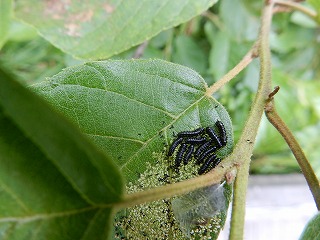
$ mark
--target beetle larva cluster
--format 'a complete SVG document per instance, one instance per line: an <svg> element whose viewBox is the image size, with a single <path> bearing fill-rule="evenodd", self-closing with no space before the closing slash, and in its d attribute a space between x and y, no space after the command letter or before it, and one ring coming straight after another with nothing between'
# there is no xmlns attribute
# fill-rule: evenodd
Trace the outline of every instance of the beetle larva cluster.
<svg viewBox="0 0 320 240"><path fill-rule="evenodd" d="M221 159L217 157L216 152L219 149L227 145L227 137L225 127L221 121L217 121L215 124L215 128L218 130L218 134L214 131L213 127L199 128L193 131L186 131L178 133L177 138L173 142L170 147L168 151L168 156L172 156L178 147L177 153L175 155L175 161L174 168L179 169L182 161L185 166L189 162L193 155L196 160L196 164L201 165L198 171L198 174L202 174L210 170L218 165L221 161Z"/></svg>

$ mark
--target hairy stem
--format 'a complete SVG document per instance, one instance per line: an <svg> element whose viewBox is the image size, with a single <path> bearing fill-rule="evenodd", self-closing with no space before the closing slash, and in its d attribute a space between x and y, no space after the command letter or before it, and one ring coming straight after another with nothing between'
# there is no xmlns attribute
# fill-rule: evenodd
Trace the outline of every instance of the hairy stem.
<svg viewBox="0 0 320 240"><path fill-rule="evenodd" d="M184 194L197 189L215 184L220 183L224 176L228 168L223 167L219 167L207 174L194 178L180 182L166 185L164 186L154 188L147 190L134 193L126 195L125 196L122 201L116 204L115 207L121 208L124 207L128 207L136 205L161 199L168 198L175 196Z"/></svg>
<svg viewBox="0 0 320 240"><path fill-rule="evenodd" d="M311 9L307 8L302 5L298 3L292 2L294 1L289 1L275 0L275 2L274 3L278 5L288 7L292 9L297 10L305 14L311 18L315 20L316 20L317 16L317 13Z"/></svg>
<svg viewBox="0 0 320 240"><path fill-rule="evenodd" d="M278 114L274 106L274 102L270 101L266 106L265 113L268 119L272 124L279 132L283 137L287 143L294 155L305 177L311 191L318 210L320 211L320 184L312 168L303 151L293 135L289 129Z"/></svg>
<svg viewBox="0 0 320 240"><path fill-rule="evenodd" d="M238 64L225 75L219 80L207 89L206 95L209 96L210 96L219 89L231 80L237 75L251 63L253 59L257 57L258 56L257 49L257 43L255 43L251 49L249 51Z"/></svg>
<svg viewBox="0 0 320 240"><path fill-rule="evenodd" d="M237 177L235 186L234 187L234 191L232 215L229 239L232 240L236 240L243 239L245 214L245 205L246 193L248 178L248 172L251 154L253 150L253 143L257 134L258 128L263 112L264 106L271 90L271 61L269 43L269 35L272 17L273 7L272 1L266 1L266 4L263 10L259 38L259 42L260 70L260 77L258 91L245 126L241 137L234 151L241 153L242 149L238 149L241 144L247 143L250 145L244 150L250 152L250 156L244 159L244 163L239 165L241 168L240 173ZM242 156L246 156L243 152Z"/></svg>
<svg viewBox="0 0 320 240"><path fill-rule="evenodd" d="M229 239L242 239L244 235L244 226L243 228L244 222L242 221L237 221L245 216L245 209L242 205L246 202L246 194L248 182L249 170L250 165L250 161L246 161L239 169L235 181L234 185L234 189L237 189L237 197L236 195L237 200L232 201L232 210L233 208L232 216L232 220L231 224L232 226L230 229L230 235ZM233 210L236 209L235 211Z"/></svg>

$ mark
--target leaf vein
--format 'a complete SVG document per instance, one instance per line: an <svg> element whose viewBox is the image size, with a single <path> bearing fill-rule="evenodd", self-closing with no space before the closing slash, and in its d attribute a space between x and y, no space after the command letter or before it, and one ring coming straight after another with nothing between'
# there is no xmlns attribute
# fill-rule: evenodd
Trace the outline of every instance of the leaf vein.
<svg viewBox="0 0 320 240"><path fill-rule="evenodd" d="M107 135L94 134L90 133L85 133L86 135L96 137L101 137L115 139L128 141L135 142L142 144L145 144L145 142L137 139L134 139L126 137L111 136Z"/></svg>
<svg viewBox="0 0 320 240"><path fill-rule="evenodd" d="M2 181L0 182L3 189L17 202L17 204L27 212L31 213L32 212L31 209L29 209L19 197L12 191L11 191L10 187L9 187Z"/></svg>
<svg viewBox="0 0 320 240"><path fill-rule="evenodd" d="M140 153L148 144L150 142L155 138L158 136L158 131L155 135L151 136L151 138L146 141L142 147L129 158L127 162L120 167L120 169L122 169L127 166L130 162L134 160L134 157ZM189 109L200 102L200 101L207 96L204 95L188 107L178 115L176 119L175 119L169 124L160 130L160 132L162 131L166 131L168 127L169 127L183 115Z"/></svg>
<svg viewBox="0 0 320 240"><path fill-rule="evenodd" d="M15 222L21 224L39 220L45 220L53 218L66 217L82 213L92 211L99 209L100 208L96 205L97 206L92 206L80 209L73 210L62 212L58 212L46 214L36 214L31 216L17 217L10 217L0 218L0 223L9 222Z"/></svg>

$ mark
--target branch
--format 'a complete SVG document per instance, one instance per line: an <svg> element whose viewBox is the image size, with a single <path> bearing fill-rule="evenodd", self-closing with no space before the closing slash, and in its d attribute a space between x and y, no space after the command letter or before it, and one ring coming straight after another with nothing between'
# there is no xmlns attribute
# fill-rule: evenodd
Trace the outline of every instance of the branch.
<svg viewBox="0 0 320 240"><path fill-rule="evenodd" d="M209 96L210 96L224 85L234 78L237 75L251 63L254 58L258 57L257 47L258 45L256 42L249 51L238 64L225 75L219 80L210 87L207 90L206 95Z"/></svg>
<svg viewBox="0 0 320 240"><path fill-rule="evenodd" d="M194 178L176 183L166 185L130 194L125 195L122 201L115 204L115 207L120 208L129 207L144 203L149 202L180 195L185 194L194 190L215 184L220 183L223 178L228 170L232 168L230 167L232 166L220 165L221 166L214 169L214 170L204 175Z"/></svg>
<svg viewBox="0 0 320 240"><path fill-rule="evenodd" d="M320 211L320 184L311 166L302 149L289 129L278 114L276 110L274 104L273 95L270 95L270 99L266 105L265 109L265 113L267 117L270 122L279 132L285 140L293 153L306 179L313 196L315 202L318 210Z"/></svg>
<svg viewBox="0 0 320 240"><path fill-rule="evenodd" d="M311 9L307 8L302 5L301 4L290 1L275 0L275 2L274 3L281 6L288 7L292 9L297 10L305 14L311 18L316 21L317 19L317 13Z"/></svg>
<svg viewBox="0 0 320 240"><path fill-rule="evenodd" d="M241 137L239 142L247 142L250 146L244 150L252 153L253 149L253 143L257 134L258 128L263 112L264 106L271 90L271 61L269 43L269 35L273 9L273 1L266 1L262 14L261 27L259 35L259 42L260 70L260 77L258 91ZM243 239L244 231L246 192L249 173L250 157L243 159L244 163L240 170L235 182L234 191L232 215L229 239L232 240L236 240ZM250 138L242 138L245 136L251 136ZM234 151L238 151L237 147Z"/></svg>
<svg viewBox="0 0 320 240"><path fill-rule="evenodd" d="M132 58L137 59L141 58L142 54L143 56L144 51L148 45L148 43L150 42L146 41L144 42L139 46L138 47L135 52Z"/></svg>

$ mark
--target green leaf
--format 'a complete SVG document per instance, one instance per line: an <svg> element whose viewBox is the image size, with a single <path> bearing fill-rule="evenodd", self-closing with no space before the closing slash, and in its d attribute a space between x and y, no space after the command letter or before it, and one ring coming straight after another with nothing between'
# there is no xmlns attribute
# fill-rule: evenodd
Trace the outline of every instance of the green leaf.
<svg viewBox="0 0 320 240"><path fill-rule="evenodd" d="M301 12L295 11L291 16L291 22L292 22L303 27L304 28L313 28L313 29L318 27L318 25L315 19L313 19ZM299 36L298 32L297 35Z"/></svg>
<svg viewBox="0 0 320 240"><path fill-rule="evenodd" d="M280 53L288 53L293 51L297 49L306 49L306 46L309 46L315 38L315 34L313 30L311 29L302 28L298 26L290 26L284 31L278 34L272 34L271 37L271 49Z"/></svg>
<svg viewBox="0 0 320 240"><path fill-rule="evenodd" d="M68 68L53 77L49 81L33 86L37 91L56 106L61 111L76 122L81 129L89 136L104 150L110 154L113 158L118 160L118 164L129 181L137 179L138 175L146 170L146 162L154 164L157 160L152 153L163 151L174 138L177 132L194 129L200 126L212 126L219 118L224 124L230 141L220 154L225 155L231 151L233 142L231 121L225 109L213 98L205 95L206 85L203 79L195 72L189 68L159 60L130 60L128 61L115 61L91 62L84 65Z"/></svg>
<svg viewBox="0 0 320 240"><path fill-rule="evenodd" d="M231 37L237 42L241 42L252 41L256 40L258 34L259 28L259 17L255 16L246 8L246 4L242 1L225 0L221 2L219 15L223 21L225 28L228 32Z"/></svg>
<svg viewBox="0 0 320 240"><path fill-rule="evenodd" d="M174 62L177 63L187 66L202 74L206 72L207 58L207 57L204 52L204 51L197 43L194 39L188 36L182 35L178 36L174 39L174 50L175 50L172 56Z"/></svg>
<svg viewBox="0 0 320 240"><path fill-rule="evenodd" d="M212 47L210 53L209 61L210 67L209 71L214 77L217 81L220 78L227 72L228 68L229 61L230 43L229 37L224 33L226 32L218 32L215 38L211 41Z"/></svg>
<svg viewBox="0 0 320 240"><path fill-rule="evenodd" d="M169 175L172 182L197 176L199 165L195 164L193 160L185 166L181 167L179 177L170 171L172 162L166 156L168 146L175 139L178 132L192 130L202 126L213 126L217 120L222 120L226 129L228 141L227 146L217 151L217 155L223 159L233 149L233 136L231 122L227 112L216 100L206 94L206 85L203 79L194 71L185 67L160 60L128 60L124 61L108 61L92 62L66 69L42 84L35 85L34 89L75 122L98 145L116 160L127 180L127 187L129 193L166 184ZM180 225L167 220L172 213L168 204L161 200L145 205L138 206L129 210L129 214L119 217L120 221L117 225L116 235L120 236L128 223L132 224L136 227L123 235L129 238L140 239L145 237L144 232L152 239L165 237L167 233L178 230ZM162 228L158 223L165 223ZM176 236L183 236L182 231ZM144 210L148 208L148 215ZM219 229L224 224L219 224Z"/></svg>
<svg viewBox="0 0 320 240"><path fill-rule="evenodd" d="M101 59L106 58L123 51L152 37L164 30L185 22L204 11L214 4L217 0L199 0L155 1L141 0L120 1L114 0L106 2L94 0L94 1L80 3L71 1L65 2L37 1L29 1L25 0L16 2L16 16L26 22L36 27L42 36L43 36L53 44L66 52L83 59Z"/></svg>
<svg viewBox="0 0 320 240"><path fill-rule="evenodd" d="M106 239L111 230L112 212L112 204L118 202L122 196L123 188L122 178L114 163L101 152L73 125L40 98L25 88L0 69L0 206L0 230L2 239Z"/></svg>
<svg viewBox="0 0 320 240"><path fill-rule="evenodd" d="M309 221L304 230L301 236L300 235L300 240L304 240L319 239L320 237L320 214L318 213Z"/></svg>
<svg viewBox="0 0 320 240"><path fill-rule="evenodd" d="M1 49L5 42L6 42L10 24L11 20L12 10L12 1L10 0L0 0L0 49Z"/></svg>

